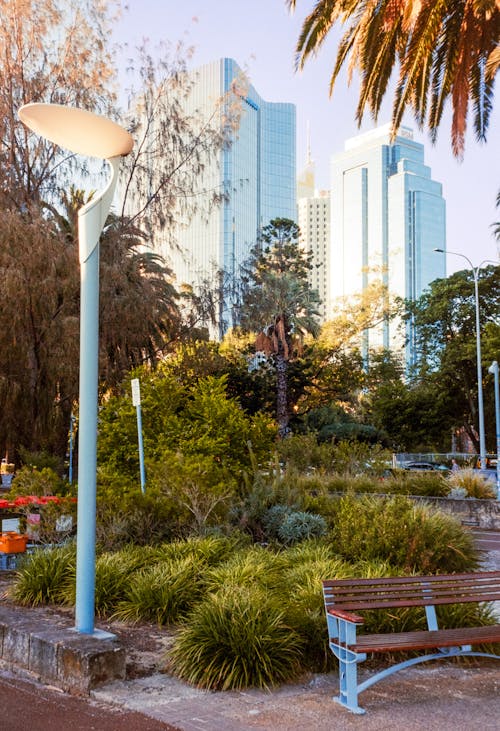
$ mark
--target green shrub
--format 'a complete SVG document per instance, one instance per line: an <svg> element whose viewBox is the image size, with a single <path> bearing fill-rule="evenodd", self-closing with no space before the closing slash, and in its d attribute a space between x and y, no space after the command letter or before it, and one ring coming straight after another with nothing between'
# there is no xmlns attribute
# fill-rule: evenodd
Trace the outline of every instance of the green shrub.
<svg viewBox="0 0 500 731"><path fill-rule="evenodd" d="M277 504L269 508L263 516L262 521L262 525L264 532L264 537L269 540L277 540L279 536L279 531L286 517L292 512L292 508L289 505Z"/></svg>
<svg viewBox="0 0 500 731"><path fill-rule="evenodd" d="M51 467L44 467L39 470L35 467L25 466L17 471L15 479L12 484L11 492L13 496L39 496L64 495L68 493L69 487Z"/></svg>
<svg viewBox="0 0 500 731"><path fill-rule="evenodd" d="M143 547L130 546L115 553L106 553L98 556L96 560L95 573L95 611L100 615L110 614L121 600L123 600L136 572L147 564L153 554Z"/></svg>
<svg viewBox="0 0 500 731"><path fill-rule="evenodd" d="M16 579L9 591L11 598L19 604L33 606L52 603L63 603L67 594L68 586L72 581L76 565L76 552L74 544L59 548L51 549L38 549L33 553L25 556L16 574Z"/></svg>
<svg viewBox="0 0 500 731"><path fill-rule="evenodd" d="M429 497L444 497L448 494L447 477L437 471L423 474L409 470L395 470L393 476L384 481L384 488L381 492Z"/></svg>
<svg viewBox="0 0 500 731"><path fill-rule="evenodd" d="M286 564L286 554L279 554L256 545L236 551L227 561L208 570L205 577L207 590L215 592L229 586L234 588L252 585L259 586L269 592L274 590L281 584L283 568Z"/></svg>
<svg viewBox="0 0 500 731"><path fill-rule="evenodd" d="M240 534L236 534L232 536L218 536L214 535L202 536L193 536L183 540L179 540L163 544L157 548L156 552L157 560L188 558L189 557L207 566L212 566L217 565L228 559L247 542L248 538Z"/></svg>
<svg viewBox="0 0 500 731"><path fill-rule="evenodd" d="M286 545L290 545L312 538L319 538L326 534L327 530L327 525L325 520L319 515L302 511L300 512L292 512L285 516L278 530L278 536L281 542Z"/></svg>
<svg viewBox="0 0 500 731"><path fill-rule="evenodd" d="M207 596L189 615L186 626L181 629L169 657L169 667L183 679L200 687L213 690L243 689L250 687L266 688L293 679L300 670L300 662L303 640L286 622L284 608L259 587L249 586L227 589Z"/></svg>
<svg viewBox="0 0 500 731"><path fill-rule="evenodd" d="M133 492L117 492L113 494L109 490L99 494L97 500L96 525L96 541L101 551L115 550L130 544L142 546L160 544L179 534L182 529L179 518L179 509L175 502L164 497L154 490L149 490L143 495L137 487Z"/></svg>
<svg viewBox="0 0 500 731"><path fill-rule="evenodd" d="M391 498L359 497L348 495L337 500L331 539L337 551L347 560L355 562L362 560L382 560L407 572L430 573L442 573L466 571L476 568L478 564L478 556L471 534L464 530L455 518L422 505L416 505L402 495Z"/></svg>
<svg viewBox="0 0 500 731"><path fill-rule="evenodd" d="M150 621L162 625L172 624L182 621L189 610L199 599L203 590L202 583L202 565L191 557L165 560L134 573L125 588L123 600L119 602L112 617L128 622Z"/></svg>

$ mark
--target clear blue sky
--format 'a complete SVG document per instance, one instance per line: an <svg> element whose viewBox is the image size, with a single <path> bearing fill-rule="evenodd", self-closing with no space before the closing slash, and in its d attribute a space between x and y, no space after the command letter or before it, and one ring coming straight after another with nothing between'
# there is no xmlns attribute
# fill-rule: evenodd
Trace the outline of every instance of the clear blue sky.
<svg viewBox="0 0 500 731"><path fill-rule="evenodd" d="M128 6L115 32L116 40L132 47L139 45L144 38L149 38L153 48L161 39L175 43L180 40L194 48L192 67L223 57L232 57L246 71L252 84L265 100L295 103L297 112L297 162L299 171L305 161L308 124L310 129L312 157L316 165L316 181L319 188L328 189L331 156L343 150L345 140L359 133L354 117L357 99L356 78L349 88L344 78L340 79L332 99L328 93L329 79L335 56L338 36L330 38L318 56L308 62L303 72L294 71L294 48L303 17L314 4L313 0L298 0L296 14L290 16L283 0L129 0ZM433 147L425 131L420 132L409 115L403 122L414 129L416 139L425 145L425 163L431 167L433 178L442 183L447 206L447 248L464 254L477 266L484 259L498 260L497 247L490 224L500 220L500 210L495 207L497 193L500 188L500 88L486 145L477 143L472 134L468 134L464 160L458 162L451 153L449 115L440 128L437 142ZM447 256L449 273L468 266L461 257ZM391 100L389 98L379 118L379 125L390 120ZM367 117L361 131L369 130L376 125Z"/></svg>

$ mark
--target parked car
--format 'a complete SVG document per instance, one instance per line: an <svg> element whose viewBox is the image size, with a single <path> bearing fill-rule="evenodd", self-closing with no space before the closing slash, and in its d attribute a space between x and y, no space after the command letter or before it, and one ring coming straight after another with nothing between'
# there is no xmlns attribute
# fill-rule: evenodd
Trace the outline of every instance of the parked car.
<svg viewBox="0 0 500 731"><path fill-rule="evenodd" d="M419 471L437 471L446 472L450 469L445 465L429 462L425 462L408 462L403 464L402 468L406 470Z"/></svg>

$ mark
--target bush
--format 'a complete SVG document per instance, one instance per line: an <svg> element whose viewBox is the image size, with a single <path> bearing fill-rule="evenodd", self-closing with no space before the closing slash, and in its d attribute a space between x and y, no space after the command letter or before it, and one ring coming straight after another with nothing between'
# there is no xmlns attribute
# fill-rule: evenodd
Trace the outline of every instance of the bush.
<svg viewBox="0 0 500 731"><path fill-rule="evenodd" d="M39 549L23 558L22 563L17 572L15 581L9 592L10 596L19 604L33 606L52 603L65 603L68 587L72 582L76 568L76 552L74 544L62 548L48 549Z"/></svg>
<svg viewBox="0 0 500 731"><path fill-rule="evenodd" d="M327 530L327 526L326 522L321 516L301 511L303 512L292 512L285 516L278 530L278 536L281 542L286 545L290 545L312 538L318 538L326 534Z"/></svg>
<svg viewBox="0 0 500 731"><path fill-rule="evenodd" d="M268 592L274 591L282 581L282 574L283 568L286 563L286 556L266 549L259 546L253 546L235 552L227 561L210 569L205 576L207 590L215 592L229 586L235 589L255 584Z"/></svg>
<svg viewBox="0 0 500 731"><path fill-rule="evenodd" d="M180 630L169 657L169 667L183 679L200 687L212 690L237 690L251 687L266 688L293 679L300 670L300 662L303 640L287 623L282 605L259 587L249 586L228 589L207 596L190 614L186 626Z"/></svg>
<svg viewBox="0 0 500 731"><path fill-rule="evenodd" d="M15 479L12 484L12 494L18 496L40 496L63 495L69 493L69 487L65 481L59 477L57 473L49 467L44 467L39 470L35 467L26 466L17 471Z"/></svg>
<svg viewBox="0 0 500 731"><path fill-rule="evenodd" d="M471 534L464 530L458 521L452 517L424 506L416 505L402 495L391 498L359 497L348 495L337 500L331 539L336 550L347 560L355 562L362 560L382 560L407 572L430 573L448 573L474 570L478 564L478 555Z"/></svg>
<svg viewBox="0 0 500 731"><path fill-rule="evenodd" d="M113 492L109 490L98 494L96 521L96 541L101 551L115 550L130 544L141 546L158 545L179 534L183 528L176 503L150 489L143 495L138 488L131 492Z"/></svg>
<svg viewBox="0 0 500 731"><path fill-rule="evenodd" d="M446 481L450 497L457 497L456 491L459 490L466 497L481 499L493 499L496 495L496 490L492 483L480 473L473 469L461 469L456 471L451 472Z"/></svg>
<svg viewBox="0 0 500 731"><path fill-rule="evenodd" d="M201 570L205 567L190 556L184 558L165 560L136 572L129 580L125 589L123 600L119 602L112 617L128 622L151 621L161 625L173 624L183 620L186 614L199 599L202 592Z"/></svg>

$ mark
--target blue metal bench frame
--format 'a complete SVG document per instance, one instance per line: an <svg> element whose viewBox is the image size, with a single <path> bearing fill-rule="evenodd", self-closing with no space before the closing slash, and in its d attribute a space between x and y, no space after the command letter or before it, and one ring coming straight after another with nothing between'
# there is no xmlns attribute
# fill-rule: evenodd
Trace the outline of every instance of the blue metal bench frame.
<svg viewBox="0 0 500 731"><path fill-rule="evenodd" d="M398 577L379 579L342 579L322 582L330 648L339 661L339 695L335 700L354 713L361 714L366 711L358 705L358 694L385 678L400 670L426 661L461 656L486 657L500 659L499 655L487 652L472 651L472 645L500 642L500 624L469 628L439 629L435 605L500 601L500 572L485 572L473 574L409 577ZM357 629L365 622L359 611L410 606L425 608L427 629L423 631L369 635L358 634ZM366 659L369 653L391 653L399 651L434 649L436 651L404 660L382 670L362 682L358 682L357 666Z"/></svg>

